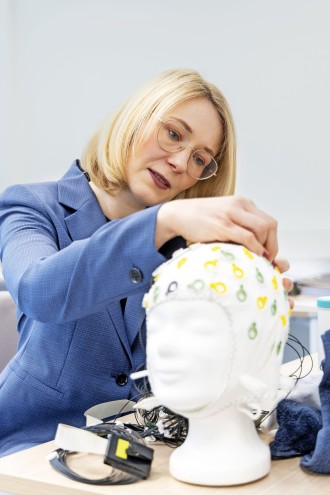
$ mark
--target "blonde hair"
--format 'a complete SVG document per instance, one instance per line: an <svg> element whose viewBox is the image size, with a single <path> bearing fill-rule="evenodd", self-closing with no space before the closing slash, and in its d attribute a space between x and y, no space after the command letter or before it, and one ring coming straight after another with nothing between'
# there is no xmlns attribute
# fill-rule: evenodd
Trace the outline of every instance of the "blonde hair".
<svg viewBox="0 0 330 495"><path fill-rule="evenodd" d="M216 176L204 181L200 181L189 189L183 192L177 197L184 198L219 196L233 194L235 188L236 174L236 141L235 130L232 116L228 103L220 91L212 84L204 80L198 72L187 69L165 71L152 80L125 103L111 120L105 121L89 142L82 157L82 166L89 174L91 179L95 184L111 194L127 185L127 162L129 153L145 135L151 133L158 124L160 119L175 106L187 100L200 97L204 97L211 101L218 113L222 123L224 135L221 149L215 158L218 164L218 171Z"/></svg>

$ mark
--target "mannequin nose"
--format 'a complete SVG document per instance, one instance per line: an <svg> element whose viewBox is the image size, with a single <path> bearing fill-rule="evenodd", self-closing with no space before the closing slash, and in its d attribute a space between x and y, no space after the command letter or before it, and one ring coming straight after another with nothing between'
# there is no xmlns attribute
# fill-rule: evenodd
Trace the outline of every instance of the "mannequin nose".
<svg viewBox="0 0 330 495"><path fill-rule="evenodd" d="M161 332L157 335L157 339L154 343L156 345L159 358L167 359L176 356L175 346L176 338L176 334L172 328L168 328L163 328Z"/></svg>
<svg viewBox="0 0 330 495"><path fill-rule="evenodd" d="M170 338L166 339L163 339L162 342L158 343L160 344L158 347L158 354L160 358L168 358L173 357L174 352L172 339Z"/></svg>

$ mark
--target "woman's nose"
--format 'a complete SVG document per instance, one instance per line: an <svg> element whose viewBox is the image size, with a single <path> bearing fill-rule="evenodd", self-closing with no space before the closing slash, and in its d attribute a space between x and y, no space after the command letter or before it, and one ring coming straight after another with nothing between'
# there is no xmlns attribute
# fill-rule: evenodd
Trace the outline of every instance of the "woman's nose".
<svg viewBox="0 0 330 495"><path fill-rule="evenodd" d="M169 155L168 162L177 172L182 173L186 172L188 167L188 161L190 157L191 151L192 150L188 147L185 148L179 151L173 152Z"/></svg>

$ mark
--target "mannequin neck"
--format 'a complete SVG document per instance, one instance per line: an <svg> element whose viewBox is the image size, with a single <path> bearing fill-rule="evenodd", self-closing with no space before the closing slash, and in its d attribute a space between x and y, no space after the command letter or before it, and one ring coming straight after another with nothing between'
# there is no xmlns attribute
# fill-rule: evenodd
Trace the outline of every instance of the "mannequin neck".
<svg viewBox="0 0 330 495"><path fill-rule="evenodd" d="M170 459L170 470L172 475L179 480L204 485L231 485L245 483L261 478L269 472L270 466L270 454L269 449L259 437L252 419L232 406L210 417L189 419L189 430L187 438L183 445L174 451Z"/></svg>

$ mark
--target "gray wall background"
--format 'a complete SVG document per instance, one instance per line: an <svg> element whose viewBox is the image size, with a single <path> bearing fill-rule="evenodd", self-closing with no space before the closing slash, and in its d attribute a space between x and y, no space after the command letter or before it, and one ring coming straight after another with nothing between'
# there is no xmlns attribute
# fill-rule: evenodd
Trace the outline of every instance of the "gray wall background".
<svg viewBox="0 0 330 495"><path fill-rule="evenodd" d="M14 183L57 179L65 172L72 160L79 157L87 139L104 116L119 106L136 88L158 72L175 67L193 67L220 87L231 104L238 132L238 193L252 198L256 204L280 220L280 254L293 260L293 266L306 266L305 260L317 260L321 263L330 257L330 147L329 143L330 87L330 1L325 0L169 0L165 2L151 0L0 0L0 191Z"/></svg>

